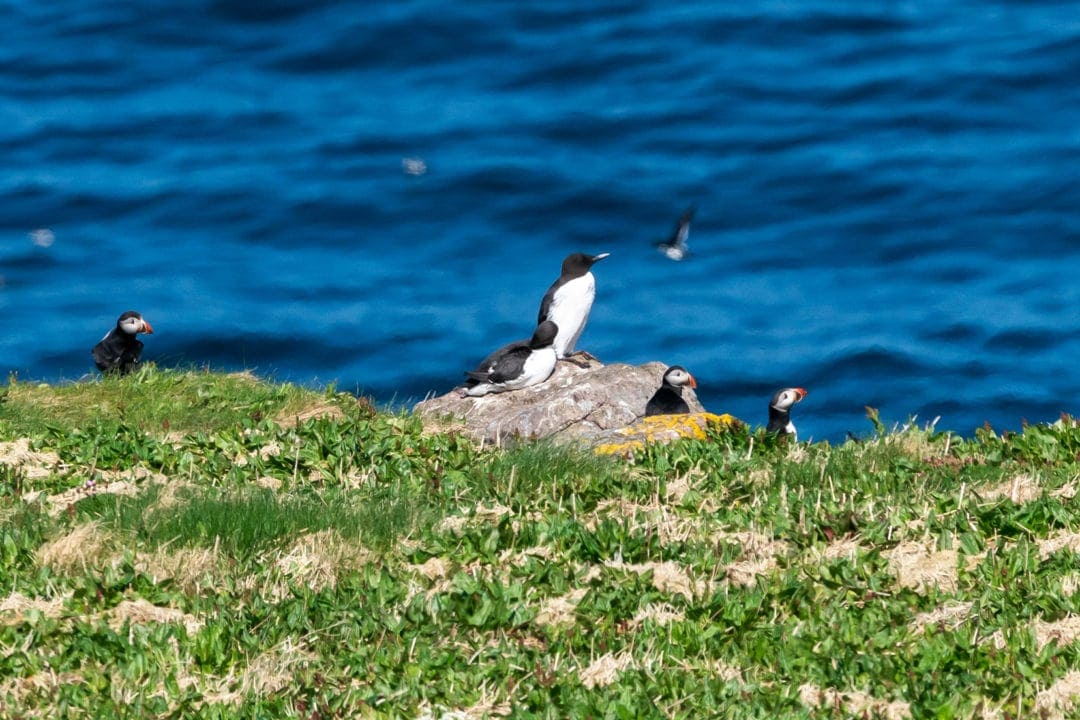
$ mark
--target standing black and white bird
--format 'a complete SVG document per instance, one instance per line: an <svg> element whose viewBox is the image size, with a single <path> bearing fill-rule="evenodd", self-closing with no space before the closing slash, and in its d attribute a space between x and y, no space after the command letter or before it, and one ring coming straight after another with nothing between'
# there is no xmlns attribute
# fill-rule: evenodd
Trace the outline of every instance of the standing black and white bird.
<svg viewBox="0 0 1080 720"><path fill-rule="evenodd" d="M801 401L808 394L805 389L798 387L779 389L770 400L769 411L769 422L766 431L784 435L791 435L797 442L797 433L796 428L790 417L790 411L793 405Z"/></svg>
<svg viewBox="0 0 1080 720"><path fill-rule="evenodd" d="M646 405L645 416L689 413L690 409L688 404L682 396L683 387L697 388L696 380L691 373L681 366L676 365L668 368L664 373L661 387L655 392Z"/></svg>
<svg viewBox="0 0 1080 720"><path fill-rule="evenodd" d="M92 355L98 369L104 373L114 372L124 375L138 367L144 344L136 338L139 333L153 334L153 327L136 311L126 311L118 318L116 326L92 348Z"/></svg>
<svg viewBox="0 0 1080 720"><path fill-rule="evenodd" d="M573 354L577 342L588 320L595 294L595 279L590 270L593 264L609 256L609 252L591 256L583 253L573 253L564 259L560 276L548 289L542 300L538 316L538 324L550 319L559 329L554 345L557 358L561 359Z"/></svg>
<svg viewBox="0 0 1080 720"><path fill-rule="evenodd" d="M670 259L679 262L689 255L688 240L690 232L690 227L695 211L695 206L690 206L680 217L671 235L668 240L656 243L656 248Z"/></svg>
<svg viewBox="0 0 1080 720"><path fill-rule="evenodd" d="M468 378L477 382L463 391L463 395L476 397L488 394L517 390L544 382L551 376L558 361L552 345L559 331L555 322L545 321L538 325L528 344L513 343L495 352L502 353L485 368L483 362L478 370L467 372Z"/></svg>

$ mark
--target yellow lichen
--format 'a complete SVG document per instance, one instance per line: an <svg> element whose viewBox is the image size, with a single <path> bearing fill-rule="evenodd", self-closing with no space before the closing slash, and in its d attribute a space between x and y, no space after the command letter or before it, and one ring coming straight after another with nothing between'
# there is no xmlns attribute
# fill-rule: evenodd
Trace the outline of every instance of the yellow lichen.
<svg viewBox="0 0 1080 720"><path fill-rule="evenodd" d="M615 434L627 437L627 441L605 443L596 447L595 452L602 455L621 455L629 457L636 451L643 449L647 443L666 443L685 438L705 440L709 429L723 430L738 426L741 422L730 414L717 415L710 413L693 413L689 414L657 415L644 418L633 425L618 430Z"/></svg>

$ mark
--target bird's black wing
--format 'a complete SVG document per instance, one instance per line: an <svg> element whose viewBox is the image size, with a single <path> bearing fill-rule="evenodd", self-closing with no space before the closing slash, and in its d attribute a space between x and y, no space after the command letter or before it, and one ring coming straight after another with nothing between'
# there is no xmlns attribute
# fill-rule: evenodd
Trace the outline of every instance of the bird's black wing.
<svg viewBox="0 0 1080 720"><path fill-rule="evenodd" d="M489 375L499 360L506 354L518 348L524 347L528 347L529 340L519 340L507 344L499 348L491 353L486 357L471 371L466 371L465 375L467 376L466 386L470 387L480 382L486 381Z"/></svg>
<svg viewBox="0 0 1080 720"><path fill-rule="evenodd" d="M524 339L509 343L492 352L479 363L473 372L490 372L500 359L505 355L513 350L523 347L528 347L529 343L529 339Z"/></svg>
<svg viewBox="0 0 1080 720"><path fill-rule="evenodd" d="M554 298L555 293L559 286L559 282L557 279L549 288L543 297L539 311L537 323L538 325L548 318Z"/></svg>
<svg viewBox="0 0 1080 720"><path fill-rule="evenodd" d="M518 378L524 370L524 366L532 351L527 345L512 350L499 358L488 377L488 382L499 383Z"/></svg>
<svg viewBox="0 0 1080 720"><path fill-rule="evenodd" d="M114 334L111 332L95 345L92 350L92 355L96 365L100 371L105 371L113 367L120 358L122 350L117 345Z"/></svg>

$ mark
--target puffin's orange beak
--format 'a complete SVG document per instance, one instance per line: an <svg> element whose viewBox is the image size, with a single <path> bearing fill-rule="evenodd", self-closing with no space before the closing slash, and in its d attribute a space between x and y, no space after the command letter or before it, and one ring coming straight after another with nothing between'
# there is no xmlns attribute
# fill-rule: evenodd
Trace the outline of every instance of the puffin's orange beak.
<svg viewBox="0 0 1080 720"><path fill-rule="evenodd" d="M692 388L696 389L697 385L697 382L693 375L689 375L689 386Z"/></svg>
<svg viewBox="0 0 1080 720"><path fill-rule="evenodd" d="M804 388L798 387L793 390L799 395L798 400L800 401L806 397L808 393Z"/></svg>
<svg viewBox="0 0 1080 720"><path fill-rule="evenodd" d="M150 323L144 319L143 322L142 332L148 334L153 334L153 329Z"/></svg>

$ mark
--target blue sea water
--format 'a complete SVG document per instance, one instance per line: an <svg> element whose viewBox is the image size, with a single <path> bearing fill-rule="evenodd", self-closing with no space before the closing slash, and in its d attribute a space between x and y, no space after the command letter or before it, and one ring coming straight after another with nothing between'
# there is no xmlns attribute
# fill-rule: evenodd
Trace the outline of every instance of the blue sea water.
<svg viewBox="0 0 1080 720"><path fill-rule="evenodd" d="M890 424L916 416L966 435L987 421L1000 431L1080 409L1080 2L889 2L752 0L737 3L314 1L26 2L0 3L0 151L0 370L48 382L77 380L93 370L89 350L127 308L140 310L155 327L144 356L160 365L248 369L275 379L337 386L398 406L450 388L488 350L531 333L541 296L570 251L611 252L596 268L597 301L580 345L605 361L679 363L695 373L705 406L762 424L772 390L798 384L810 391L795 413L802 437L837 440L869 430L863 407L876 406ZM697 205L689 260L672 263L653 248L688 204Z"/></svg>

